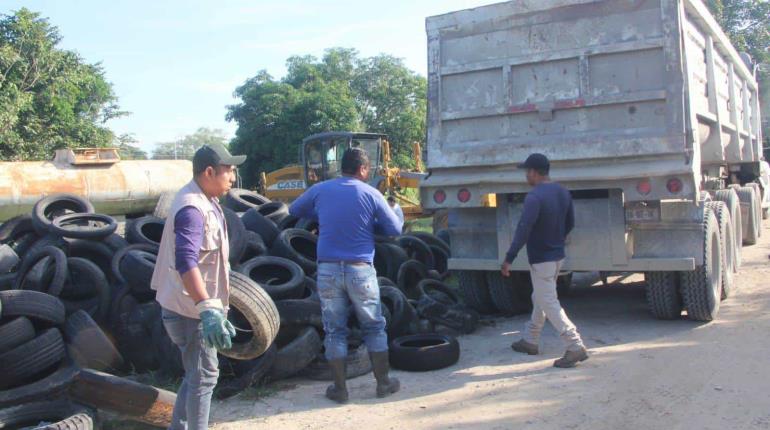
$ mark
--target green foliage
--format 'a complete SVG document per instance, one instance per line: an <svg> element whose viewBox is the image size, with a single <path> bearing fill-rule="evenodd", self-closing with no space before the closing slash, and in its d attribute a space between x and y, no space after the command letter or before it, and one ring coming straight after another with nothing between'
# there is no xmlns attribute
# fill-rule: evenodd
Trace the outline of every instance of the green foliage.
<svg viewBox="0 0 770 430"><path fill-rule="evenodd" d="M195 151L204 145L218 143L224 145L226 142L226 137L224 131L219 129L210 129L205 127L201 127L192 134L183 137L175 141L156 144L155 148L152 155L152 159L192 159Z"/></svg>
<svg viewBox="0 0 770 430"><path fill-rule="evenodd" d="M712 13L738 51L747 51L756 63L770 64L770 2L763 0L708 0L707 4Z"/></svg>
<svg viewBox="0 0 770 430"><path fill-rule="evenodd" d="M24 8L9 15L0 15L0 160L46 159L51 157L55 149L70 147L95 147L111 145L114 134L103 125L107 120L127 114L119 109L111 85L106 81L102 67L98 64L87 64L77 53L57 48L61 38L58 29L38 14Z"/></svg>
<svg viewBox="0 0 770 430"><path fill-rule="evenodd" d="M128 133L116 136L113 142L113 146L118 149L118 152L122 160L147 160L147 153L135 145L138 141L132 133Z"/></svg>
<svg viewBox="0 0 770 430"><path fill-rule="evenodd" d="M425 136L426 80L405 67L401 59L386 55L360 59L355 49L334 48L326 51L320 60L312 56L294 56L287 59L287 75L278 81L263 70L236 89L235 94L242 102L228 107L227 119L238 124L235 138L230 143L233 153L249 155L241 170L246 187L256 185L260 172L273 170L298 161L299 147L303 138L324 131L362 131L386 133L390 138L392 150L396 163L404 167L411 166L411 144L415 141L423 141Z"/></svg>

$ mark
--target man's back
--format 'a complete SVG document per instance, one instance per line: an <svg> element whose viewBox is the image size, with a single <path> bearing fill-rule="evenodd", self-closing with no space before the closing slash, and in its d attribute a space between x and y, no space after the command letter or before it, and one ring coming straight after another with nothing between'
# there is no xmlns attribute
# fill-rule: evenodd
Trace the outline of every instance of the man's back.
<svg viewBox="0 0 770 430"><path fill-rule="evenodd" d="M530 263L536 263L548 261L558 261L565 257L564 251L565 239L574 225L574 215L571 196L568 190L556 183L540 183L528 194L527 199L536 199L539 210L531 233L527 242L527 247Z"/></svg>
<svg viewBox="0 0 770 430"><path fill-rule="evenodd" d="M401 230L401 224L385 201L384 197L374 188L357 179L349 177L343 177L320 183L312 187L291 205L290 213L295 216L317 219L319 223L319 240L317 253L319 261L358 261L369 262L373 260L374 239L375 229L380 233L388 235L399 235Z"/></svg>

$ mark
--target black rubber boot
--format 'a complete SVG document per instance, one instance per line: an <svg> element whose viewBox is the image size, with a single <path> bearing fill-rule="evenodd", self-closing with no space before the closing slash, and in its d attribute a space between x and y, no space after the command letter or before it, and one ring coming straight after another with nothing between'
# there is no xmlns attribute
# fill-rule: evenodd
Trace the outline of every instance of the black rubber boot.
<svg viewBox="0 0 770 430"><path fill-rule="evenodd" d="M389 354L387 350L382 352L372 352L369 354L373 367L373 371L377 384L376 393L378 398L386 397L400 390L400 381L396 378L388 376L389 370Z"/></svg>
<svg viewBox="0 0 770 430"><path fill-rule="evenodd" d="M343 358L329 361L328 363L331 371L334 384L328 386L326 393L326 397L339 403L343 404L348 402L349 396L346 386L346 360Z"/></svg>

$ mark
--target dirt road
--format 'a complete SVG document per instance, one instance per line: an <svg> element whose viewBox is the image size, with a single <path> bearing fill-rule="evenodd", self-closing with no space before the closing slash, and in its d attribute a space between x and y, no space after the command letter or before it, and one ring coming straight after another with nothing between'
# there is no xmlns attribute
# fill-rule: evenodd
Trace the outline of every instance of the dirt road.
<svg viewBox="0 0 770 430"><path fill-rule="evenodd" d="M213 405L214 429L315 429L319 428L368 430L381 429L584 429L770 429L770 230L766 229L758 245L744 248L744 264L736 280L738 293L724 302L718 320L707 325L686 320L657 322L647 312L642 277L632 277L610 287L592 286L577 288L574 294L563 302L590 347L591 358L576 369L554 369L551 362L563 352L559 339L549 326L544 333L540 356L531 357L513 353L508 345L517 338L526 316L499 320L469 336L461 337L461 362L447 369L428 373L394 372L402 380L402 391L385 400L374 398L374 380L370 374L350 381L351 404L338 407L324 398L325 383L296 380L296 387L257 401L237 398Z"/></svg>

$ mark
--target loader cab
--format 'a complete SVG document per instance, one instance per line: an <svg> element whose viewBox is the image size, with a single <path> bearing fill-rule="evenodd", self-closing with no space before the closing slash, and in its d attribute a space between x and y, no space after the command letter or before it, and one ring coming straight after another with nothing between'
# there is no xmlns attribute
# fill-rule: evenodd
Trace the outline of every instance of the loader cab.
<svg viewBox="0 0 770 430"><path fill-rule="evenodd" d="M303 140L301 156L305 174L305 181L308 188L316 183L342 176L341 167L343 154L348 148L359 147L366 151L370 159L372 175L381 170L383 162L383 143L387 138L385 134L341 132L327 132L309 136Z"/></svg>

